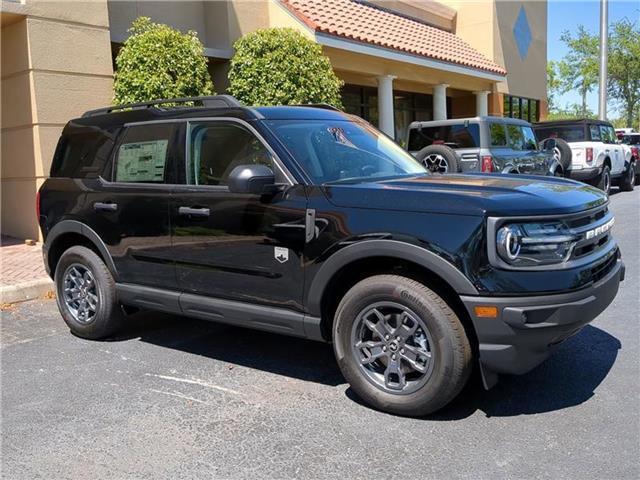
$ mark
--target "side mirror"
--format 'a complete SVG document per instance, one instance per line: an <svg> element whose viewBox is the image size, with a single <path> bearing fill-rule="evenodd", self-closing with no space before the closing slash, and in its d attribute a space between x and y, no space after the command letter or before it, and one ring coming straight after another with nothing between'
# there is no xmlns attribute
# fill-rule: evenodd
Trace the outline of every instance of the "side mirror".
<svg viewBox="0 0 640 480"><path fill-rule="evenodd" d="M552 150L556 148L556 140L553 138L546 138L541 144L541 150Z"/></svg>
<svg viewBox="0 0 640 480"><path fill-rule="evenodd" d="M249 165L240 165L235 167L229 175L228 182L229 190L233 193L247 193L260 195L264 193L266 187L275 185L275 177L273 171L268 167L264 165L254 164Z"/></svg>

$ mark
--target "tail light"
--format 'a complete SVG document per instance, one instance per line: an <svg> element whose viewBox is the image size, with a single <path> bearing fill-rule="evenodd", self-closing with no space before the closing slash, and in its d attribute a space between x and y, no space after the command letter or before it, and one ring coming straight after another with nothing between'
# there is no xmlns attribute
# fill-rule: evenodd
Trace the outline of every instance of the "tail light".
<svg viewBox="0 0 640 480"><path fill-rule="evenodd" d="M39 190L36 194L36 216L38 223L40 219L40 192Z"/></svg>
<svg viewBox="0 0 640 480"><path fill-rule="evenodd" d="M593 148L589 147L587 147L586 150L586 162L588 163L592 163L593 161Z"/></svg>
<svg viewBox="0 0 640 480"><path fill-rule="evenodd" d="M492 156L488 155L484 155L486 156L482 156L482 160L481 171L484 172L493 172L494 170L493 165Z"/></svg>

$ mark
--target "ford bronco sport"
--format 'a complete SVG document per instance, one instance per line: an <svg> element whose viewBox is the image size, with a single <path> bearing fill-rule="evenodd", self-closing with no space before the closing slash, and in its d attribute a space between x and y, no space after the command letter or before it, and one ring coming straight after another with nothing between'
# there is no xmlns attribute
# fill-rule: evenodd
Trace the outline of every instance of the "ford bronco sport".
<svg viewBox="0 0 640 480"><path fill-rule="evenodd" d="M38 192L39 221L45 241L43 250L46 269L55 280L59 310L73 334L94 340L114 334L133 308L151 309L333 343L338 365L355 392L373 407L401 415L424 415L443 407L461 391L476 364L488 389L500 373L523 374L542 362L555 346L578 331L611 304L625 272L612 232L613 218L606 195L592 187L564 179L516 175L432 175L390 139L360 119L331 108L291 107L244 107L231 97L217 96L183 100L160 101L94 110L66 124L55 152L50 175Z"/></svg>

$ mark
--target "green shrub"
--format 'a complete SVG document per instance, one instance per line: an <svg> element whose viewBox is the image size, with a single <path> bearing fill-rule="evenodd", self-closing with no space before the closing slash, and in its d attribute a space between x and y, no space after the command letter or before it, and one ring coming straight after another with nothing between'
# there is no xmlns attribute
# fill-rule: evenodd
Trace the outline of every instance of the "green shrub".
<svg viewBox="0 0 640 480"><path fill-rule="evenodd" d="M333 72L329 59L323 54L320 46L295 30L287 28L273 28L259 30L244 36L234 43L235 54L232 59L229 73L230 93L247 105L282 105L316 103L327 103L341 108L340 90L343 83Z"/></svg>
<svg viewBox="0 0 640 480"><path fill-rule="evenodd" d="M114 103L118 104L148 101L158 99L209 95L213 93L213 85L207 69L207 61L203 53L203 46L194 31L183 33L166 25L154 23L147 17L140 17L133 22L129 31L131 35L125 42L116 59L116 69L114 85L115 94Z"/></svg>

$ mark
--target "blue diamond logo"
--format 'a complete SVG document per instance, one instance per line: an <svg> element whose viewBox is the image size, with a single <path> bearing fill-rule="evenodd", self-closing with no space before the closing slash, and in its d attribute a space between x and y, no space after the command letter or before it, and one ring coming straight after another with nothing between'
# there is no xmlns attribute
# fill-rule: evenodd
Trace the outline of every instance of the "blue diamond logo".
<svg viewBox="0 0 640 480"><path fill-rule="evenodd" d="M532 34L524 7L522 6L520 10L516 21L513 28L513 33L521 59L523 60L527 57L528 50L532 41Z"/></svg>

